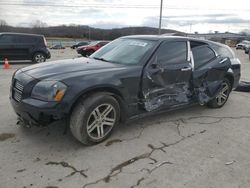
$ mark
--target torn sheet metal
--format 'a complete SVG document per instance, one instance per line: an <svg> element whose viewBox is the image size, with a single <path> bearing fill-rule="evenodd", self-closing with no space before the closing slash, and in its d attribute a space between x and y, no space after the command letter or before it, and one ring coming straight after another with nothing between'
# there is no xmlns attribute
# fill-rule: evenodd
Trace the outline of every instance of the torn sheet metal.
<svg viewBox="0 0 250 188"><path fill-rule="evenodd" d="M222 88L222 83L224 79L227 72L231 66L231 62L230 62L229 58L219 58L221 59L217 59L194 71L193 76L193 83L194 93L197 98L198 102L202 105L204 105L205 104L218 95L219 92Z"/></svg>
<svg viewBox="0 0 250 188"><path fill-rule="evenodd" d="M216 96L217 96L220 91L222 87L222 80L219 81L209 82L204 81L201 87L195 88L194 87L195 94L200 105L204 105Z"/></svg>
<svg viewBox="0 0 250 188"><path fill-rule="evenodd" d="M145 69L142 86L142 101L145 111L152 111L162 107L169 107L187 103L194 100L199 102L202 106L205 104L218 95L218 94L221 89L223 81L227 72L231 66L231 61L227 58L222 58L218 57L210 61L202 66L198 66L194 69L190 69L190 71L183 71L183 67L188 66L189 68L189 64L169 64L164 66L156 62L157 63L154 64L158 66L149 67Z"/></svg>
<svg viewBox="0 0 250 188"><path fill-rule="evenodd" d="M184 83L179 83L181 84L174 84L164 88L157 88L150 90L149 90L143 94L144 96L144 108L148 111L152 111L157 109L164 105L168 105L169 106L174 105L180 103L186 103L188 102L191 95L188 84Z"/></svg>

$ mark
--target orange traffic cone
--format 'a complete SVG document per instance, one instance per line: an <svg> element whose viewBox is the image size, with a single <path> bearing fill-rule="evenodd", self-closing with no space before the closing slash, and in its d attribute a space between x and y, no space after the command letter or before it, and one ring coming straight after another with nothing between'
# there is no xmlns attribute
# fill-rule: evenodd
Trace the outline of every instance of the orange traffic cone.
<svg viewBox="0 0 250 188"><path fill-rule="evenodd" d="M4 64L3 69L10 69L11 66L10 65L7 58L4 59Z"/></svg>

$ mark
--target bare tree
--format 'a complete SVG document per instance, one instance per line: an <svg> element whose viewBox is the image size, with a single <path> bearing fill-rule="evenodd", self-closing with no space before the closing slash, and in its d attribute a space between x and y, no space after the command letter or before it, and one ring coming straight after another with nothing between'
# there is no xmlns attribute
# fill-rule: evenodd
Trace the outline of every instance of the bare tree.
<svg viewBox="0 0 250 188"><path fill-rule="evenodd" d="M33 22L32 21L31 26L34 28L42 28L47 27L47 24L46 23L39 20L37 20Z"/></svg>
<svg viewBox="0 0 250 188"><path fill-rule="evenodd" d="M0 27L5 26L7 26L8 25L6 21L2 19L0 19Z"/></svg>

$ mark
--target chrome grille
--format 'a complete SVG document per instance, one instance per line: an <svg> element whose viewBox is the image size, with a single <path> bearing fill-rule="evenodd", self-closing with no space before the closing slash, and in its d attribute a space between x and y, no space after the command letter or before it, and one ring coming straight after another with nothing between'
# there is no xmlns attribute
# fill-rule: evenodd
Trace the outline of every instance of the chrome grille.
<svg viewBox="0 0 250 188"><path fill-rule="evenodd" d="M20 102L22 97L21 93L14 91L13 97L16 101Z"/></svg>
<svg viewBox="0 0 250 188"><path fill-rule="evenodd" d="M20 102L22 98L22 95L24 87L18 80L15 80L13 88L13 99L17 101L18 102Z"/></svg>
<svg viewBox="0 0 250 188"><path fill-rule="evenodd" d="M18 82L20 81L16 81L15 84L15 89L16 87L19 91L23 92L23 90L24 86L22 85L20 85L22 84Z"/></svg>

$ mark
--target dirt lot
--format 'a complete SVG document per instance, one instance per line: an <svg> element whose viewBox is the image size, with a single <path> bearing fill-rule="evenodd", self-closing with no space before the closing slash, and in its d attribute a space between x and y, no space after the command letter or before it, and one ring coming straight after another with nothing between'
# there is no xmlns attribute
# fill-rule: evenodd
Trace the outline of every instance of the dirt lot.
<svg viewBox="0 0 250 188"><path fill-rule="evenodd" d="M68 187L72 188L85 187L159 187L218 188L250 188L250 93L232 92L227 104L222 109L209 109L205 107L198 106L173 112L168 112L157 116L131 122L116 129L110 139L96 146L87 147L80 144L69 134L63 135L64 130L61 124L50 126L46 128L36 128L26 129L16 126L16 116L12 109L8 98L11 76L15 69L26 66L27 64L13 65L11 70L0 70L0 171L0 187L6 188L13 187ZM243 51L237 51L237 56L242 60L242 80L250 80L250 61ZM64 51L52 51L52 60L77 57L76 52L69 49Z"/></svg>

